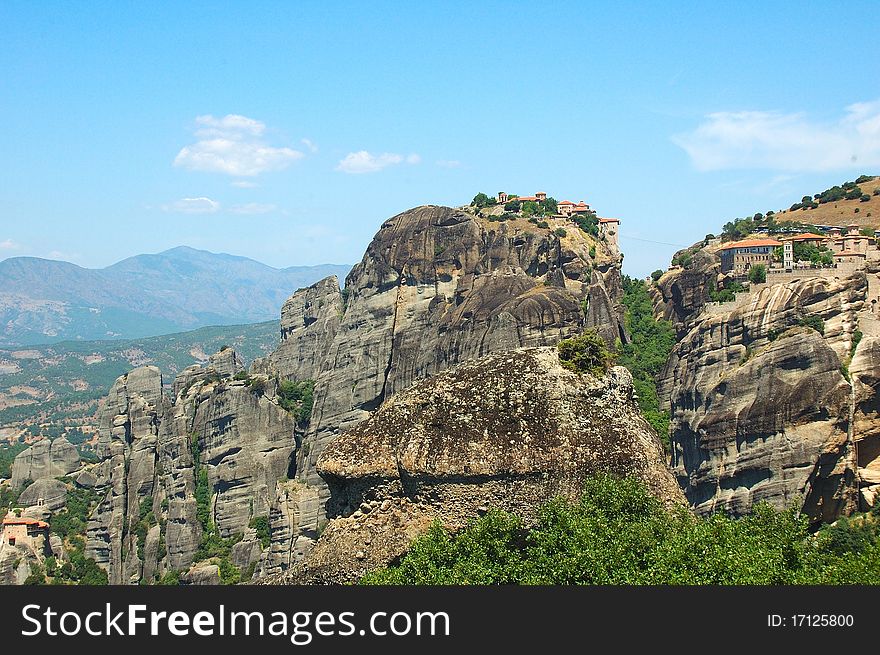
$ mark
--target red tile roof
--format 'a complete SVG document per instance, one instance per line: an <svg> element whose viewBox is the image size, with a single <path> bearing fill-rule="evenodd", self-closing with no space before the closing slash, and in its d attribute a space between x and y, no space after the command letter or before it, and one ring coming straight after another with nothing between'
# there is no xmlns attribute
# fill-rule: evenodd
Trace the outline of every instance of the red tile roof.
<svg viewBox="0 0 880 655"><path fill-rule="evenodd" d="M49 527L48 523L40 520L27 517L16 517L12 518L3 518L3 525L36 525L37 527L44 528Z"/></svg>
<svg viewBox="0 0 880 655"><path fill-rule="evenodd" d="M747 239L730 243L722 247L721 250L726 250L736 248L755 247L770 246L774 247L783 245L782 242L772 239Z"/></svg>
<svg viewBox="0 0 880 655"><path fill-rule="evenodd" d="M865 253L849 250L844 250L833 255L834 257L851 256L858 256L865 257L866 255Z"/></svg>
<svg viewBox="0 0 880 655"><path fill-rule="evenodd" d="M791 236L783 237L783 240L799 241L814 240L823 240L827 239L827 237L819 235L812 233L802 233Z"/></svg>
<svg viewBox="0 0 880 655"><path fill-rule="evenodd" d="M557 203L557 206L566 205L574 205L576 204L572 202L567 200L563 200L563 201Z"/></svg>
<svg viewBox="0 0 880 655"><path fill-rule="evenodd" d="M620 220L616 218L600 218L598 223L620 223Z"/></svg>

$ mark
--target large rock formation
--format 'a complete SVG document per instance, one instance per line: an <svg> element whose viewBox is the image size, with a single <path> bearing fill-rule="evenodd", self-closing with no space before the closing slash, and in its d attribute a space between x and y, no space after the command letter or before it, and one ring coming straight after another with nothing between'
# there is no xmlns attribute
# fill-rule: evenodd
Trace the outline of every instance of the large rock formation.
<svg viewBox="0 0 880 655"><path fill-rule="evenodd" d="M641 478L656 496L672 504L686 502L664 461L660 441L642 417L633 398L632 379L626 368L613 368L602 380L562 368L555 347L521 349L476 359L418 383L388 399L373 415L327 445L316 466L330 488L329 523L315 546L302 563L276 582L349 582L403 554L410 542L436 519L454 529L491 508L502 508L532 521L542 504L556 495L577 499L587 476L601 471Z"/></svg>
<svg viewBox="0 0 880 655"><path fill-rule="evenodd" d="M80 467L80 457L76 447L63 438L53 440L41 439L25 450L18 454L13 462L11 484L13 488L19 489L28 481L34 481L44 478L52 478L64 476L77 471Z"/></svg>
<svg viewBox="0 0 880 655"><path fill-rule="evenodd" d="M173 386L179 393L173 403L163 394L161 373L154 367L141 367L120 378L112 388L99 419L99 454L103 459L90 470L95 479L87 481L105 496L88 523L87 553L107 570L112 584L154 580L170 570L186 570L193 561L205 531L195 494L200 474L204 475L209 503L204 509L221 539L246 533L250 520L257 516L267 516L275 498L276 481L294 473L292 454L295 447L294 423L290 414L278 405L275 378L244 375L241 361L231 348L212 355L206 368L191 367L182 372ZM239 547L238 560L245 567L260 558L260 549L245 552Z"/></svg>
<svg viewBox="0 0 880 655"><path fill-rule="evenodd" d="M163 397L161 378L156 369L140 369L119 380L112 390L101 417L100 462L77 479L106 495L89 524L88 550L110 573L111 583L156 579L169 570L186 571L193 563L206 525L215 526L219 538L243 537L228 555L242 570L256 567L256 576L285 571L309 550L324 524L329 490L315 468L320 453L335 436L369 416L382 402L417 381L466 360L516 348L551 344L594 325L609 343L625 338L620 303L620 255L616 248L557 218L547 230L525 220L489 221L462 210L431 206L416 208L386 221L347 280L345 296L333 277L296 292L283 306L280 348L269 357L255 361L247 373L231 348L213 355L206 367L190 366L173 382L171 399ZM316 380L309 430L280 405L291 408L291 397L279 397L284 381ZM264 549L250 522L266 517L272 542ZM209 524L195 499L196 489L206 486L210 497Z"/></svg>
<svg viewBox="0 0 880 655"><path fill-rule="evenodd" d="M815 277L808 271L785 283L766 286L750 294L740 294L736 308L708 308L695 319L689 331L673 349L660 385L660 395L669 401L674 467L689 499L699 513L722 510L735 514L747 513L761 499L781 508L796 502L815 520L832 520L859 507L853 399L862 399L856 413L857 432L876 432L876 340L867 338L859 345L849 371L859 392L855 395L845 372L854 348L854 337L860 318L866 324L875 320L866 313L867 276L861 271L848 276ZM864 436L864 456L858 464L876 467L877 438Z"/></svg>
<svg viewBox="0 0 880 655"><path fill-rule="evenodd" d="M94 470L98 480L96 487L106 494L88 522L86 553L107 570L111 584L129 583L140 578L142 564L138 551L138 542L135 528L141 516L141 505L147 499L151 506L157 487L158 443L161 424L168 412L170 403L163 395L161 373L157 367L149 366L135 369L115 382L99 416L99 435L97 452L101 460Z"/></svg>
<svg viewBox="0 0 880 655"><path fill-rule="evenodd" d="M676 267L664 273L650 289L658 317L672 322L679 336L683 337L692 323L711 299L709 293L711 289L717 286L721 269L720 258L712 249L692 247L676 253L675 257L679 258L690 252L691 261L686 268Z"/></svg>
<svg viewBox="0 0 880 655"><path fill-rule="evenodd" d="M335 436L359 423L388 398L424 378L463 361L514 348L552 344L594 325L610 344L617 338L625 339L620 303L620 256L617 250L559 218L559 227L566 226L564 237L523 220L493 223L462 210L423 205L386 221L346 280L347 303L341 321L318 374L311 423L298 454L298 478L319 491L295 512L301 523L288 529L307 539L322 521L328 492L315 467L322 450Z"/></svg>
<svg viewBox="0 0 880 655"><path fill-rule="evenodd" d="M17 504L24 508L34 507L41 508L48 512L60 510L65 506L67 495L67 487L62 481L50 478L42 478L27 487L19 496Z"/></svg>
<svg viewBox="0 0 880 655"><path fill-rule="evenodd" d="M331 276L295 293L285 302L281 312L281 342L269 358L272 366L286 378L299 381L316 378L327 352L335 337L343 311L343 301L337 277Z"/></svg>

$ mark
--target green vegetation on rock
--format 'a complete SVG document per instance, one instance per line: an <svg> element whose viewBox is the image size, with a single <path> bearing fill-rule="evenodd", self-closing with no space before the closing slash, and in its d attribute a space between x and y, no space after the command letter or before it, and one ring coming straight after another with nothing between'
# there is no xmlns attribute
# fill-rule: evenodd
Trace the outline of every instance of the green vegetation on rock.
<svg viewBox="0 0 880 655"><path fill-rule="evenodd" d="M795 511L777 511L762 503L748 516L734 520L720 513L703 518L692 516L685 508L667 509L639 481L600 475L589 480L578 503L555 498L542 508L535 526L528 528L515 516L493 509L453 535L436 522L427 533L416 540L398 564L366 574L360 583L375 585L411 584L428 585L498 584L604 584L637 585L672 584L701 585L880 584L880 544L877 515L868 515L811 533L806 518Z"/></svg>
<svg viewBox="0 0 880 655"><path fill-rule="evenodd" d="M638 398L638 403L643 416L658 434L668 453L669 447L669 413L661 410L655 380L662 370L675 343L675 332L671 322L654 318L652 302L645 281L624 276L623 281L624 296L622 301L625 308L625 327L631 338L628 343L619 345L617 363L627 368L633 376L633 386Z"/></svg>
<svg viewBox="0 0 880 655"><path fill-rule="evenodd" d="M603 376L614 362L614 356L608 349L604 341L595 330L590 329L576 337L560 341L557 346L560 361L563 367L578 373L590 373L598 377Z"/></svg>
<svg viewBox="0 0 880 655"><path fill-rule="evenodd" d="M314 380L305 380L298 382L287 380L280 380L278 395L280 406L292 414L297 422L302 427L307 427L313 406Z"/></svg>

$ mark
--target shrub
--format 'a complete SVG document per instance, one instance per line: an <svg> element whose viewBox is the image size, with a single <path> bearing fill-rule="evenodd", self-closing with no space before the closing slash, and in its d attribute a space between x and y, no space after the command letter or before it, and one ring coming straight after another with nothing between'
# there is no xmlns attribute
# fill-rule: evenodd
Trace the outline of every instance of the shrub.
<svg viewBox="0 0 880 655"><path fill-rule="evenodd" d="M530 584L691 585L876 584L880 578L880 546L877 535L877 522L849 520L811 535L806 517L793 510L778 511L765 504L757 504L751 514L735 520L720 513L698 518L683 509L666 509L638 480L601 475L588 479L579 501L554 499L541 508L534 526L527 528L519 518L494 509L453 535L436 523L418 539L396 565L367 574L361 584Z"/></svg>
<svg viewBox="0 0 880 655"><path fill-rule="evenodd" d="M573 218L574 221L581 230L593 236L598 236L598 217L594 212L589 214L579 214Z"/></svg>
<svg viewBox="0 0 880 655"><path fill-rule="evenodd" d="M870 201L870 196L867 194L862 194L859 199L862 202L866 202Z"/></svg>
<svg viewBox="0 0 880 655"><path fill-rule="evenodd" d="M271 532L268 517L264 516L256 516L251 519L249 523L249 527L254 528L256 532L257 537L260 541L261 545L264 550L268 548L271 542Z"/></svg>
<svg viewBox="0 0 880 655"><path fill-rule="evenodd" d="M756 264L749 269L748 278L750 282L757 284L765 283L767 278L767 272L766 267L762 264Z"/></svg>
<svg viewBox="0 0 880 655"><path fill-rule="evenodd" d="M653 281L657 281L662 277L663 273L662 269L657 269L651 273L651 277Z"/></svg>
<svg viewBox="0 0 880 655"><path fill-rule="evenodd" d="M613 363L613 355L608 349L604 341L595 330L589 330L577 337L560 341L557 347L560 361L563 367L578 373L590 373L600 377L604 375Z"/></svg>
<svg viewBox="0 0 880 655"><path fill-rule="evenodd" d="M589 255L591 259L595 259L596 257L596 249L594 245L590 247L589 251Z"/></svg>
<svg viewBox="0 0 880 655"><path fill-rule="evenodd" d="M279 392L278 397L280 406L294 415L294 417L299 424L304 427L308 425L312 409L313 403L314 380L305 380L300 382L296 382L288 380L281 380L279 383Z"/></svg>
<svg viewBox="0 0 880 655"><path fill-rule="evenodd" d="M180 575L178 571L173 571L173 570L165 573L161 579L158 584L161 585L172 585L174 586L179 585L179 577Z"/></svg>
<svg viewBox="0 0 880 655"><path fill-rule="evenodd" d="M555 230L554 233L557 237L563 238L567 236L567 231L563 228L560 227Z"/></svg>
<svg viewBox="0 0 880 655"><path fill-rule="evenodd" d="M863 337L863 334L859 329L854 330L852 340L850 352L850 357L851 359L854 355L857 347Z"/></svg>
<svg viewBox="0 0 880 655"><path fill-rule="evenodd" d="M234 380L240 381L244 381L249 379L249 374L245 371L238 371L233 377Z"/></svg>
<svg viewBox="0 0 880 655"><path fill-rule="evenodd" d="M257 377L249 379L248 386L253 393L259 396L265 393L267 387L267 383L265 379Z"/></svg>
<svg viewBox="0 0 880 655"><path fill-rule="evenodd" d="M855 187L846 192L845 199L850 200L857 199L861 197L862 193L861 188Z"/></svg>
<svg viewBox="0 0 880 655"><path fill-rule="evenodd" d="M823 319L815 315L801 318L798 322L798 325L810 328L818 332L824 336L824 330L825 328Z"/></svg>
<svg viewBox="0 0 880 655"><path fill-rule="evenodd" d="M545 229L549 228L549 224L545 221L542 220L537 223L537 227L544 229Z"/></svg>
<svg viewBox="0 0 880 655"><path fill-rule="evenodd" d="M872 176L865 175L861 175L855 180L855 184L859 184L870 181L874 179Z"/></svg>

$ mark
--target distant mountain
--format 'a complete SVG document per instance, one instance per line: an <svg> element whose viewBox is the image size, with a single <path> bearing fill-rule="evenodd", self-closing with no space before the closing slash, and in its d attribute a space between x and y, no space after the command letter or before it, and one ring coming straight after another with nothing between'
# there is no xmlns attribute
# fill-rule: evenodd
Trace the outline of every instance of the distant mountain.
<svg viewBox="0 0 880 655"><path fill-rule="evenodd" d="M244 257L213 253L186 247L178 247L160 253L133 256L103 269L88 269L67 262L27 257L10 258L0 262L0 346L19 346L50 343L66 340L118 339L147 337L212 325L232 325L277 319L284 300L295 291L329 275L343 279L351 267L344 265L296 266L278 269Z"/></svg>

